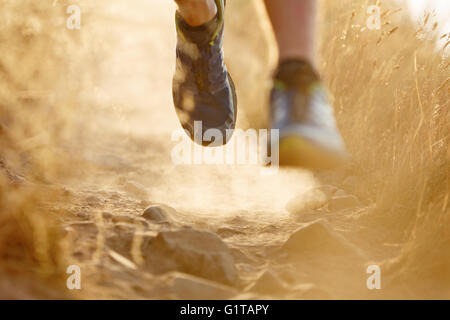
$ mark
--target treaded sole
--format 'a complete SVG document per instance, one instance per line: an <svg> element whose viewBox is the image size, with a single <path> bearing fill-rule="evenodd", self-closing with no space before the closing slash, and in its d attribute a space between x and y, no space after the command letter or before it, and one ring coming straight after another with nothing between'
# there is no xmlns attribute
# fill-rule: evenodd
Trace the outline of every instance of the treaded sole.
<svg viewBox="0 0 450 320"><path fill-rule="evenodd" d="M279 156L280 166L297 167L301 167L316 170L324 170L337 168L345 164L347 157L324 149L320 147L308 140L299 136L287 136L280 139L279 150Z"/></svg>

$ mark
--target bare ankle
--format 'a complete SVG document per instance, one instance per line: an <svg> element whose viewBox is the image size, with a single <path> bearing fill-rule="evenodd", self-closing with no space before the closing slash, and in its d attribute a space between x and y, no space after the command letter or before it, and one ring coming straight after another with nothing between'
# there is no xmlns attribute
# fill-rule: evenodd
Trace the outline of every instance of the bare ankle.
<svg viewBox="0 0 450 320"><path fill-rule="evenodd" d="M208 22L212 20L216 16L217 12L217 8L214 0L175 0L178 6L178 10L180 14L187 23L192 26L199 26Z"/></svg>

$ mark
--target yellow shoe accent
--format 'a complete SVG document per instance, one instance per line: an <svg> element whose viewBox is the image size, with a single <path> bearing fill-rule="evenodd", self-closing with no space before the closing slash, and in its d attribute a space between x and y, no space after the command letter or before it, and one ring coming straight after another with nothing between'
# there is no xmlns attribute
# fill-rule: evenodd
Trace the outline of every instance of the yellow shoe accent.
<svg viewBox="0 0 450 320"><path fill-rule="evenodd" d="M342 165L346 162L347 158L346 156L323 148L306 139L296 135L290 135L292 136L287 136L280 139L279 152L279 160L281 166L289 166L300 167L317 170L333 169Z"/></svg>

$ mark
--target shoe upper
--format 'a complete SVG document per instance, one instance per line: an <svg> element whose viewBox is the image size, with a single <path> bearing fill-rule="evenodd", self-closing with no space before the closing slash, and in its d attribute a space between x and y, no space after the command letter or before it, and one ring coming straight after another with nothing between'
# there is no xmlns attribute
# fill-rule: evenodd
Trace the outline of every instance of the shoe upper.
<svg viewBox="0 0 450 320"><path fill-rule="evenodd" d="M236 99L233 85L224 62L223 47L223 1L215 1L218 5L218 13L215 19L199 27L189 26L177 12L176 17L177 30L176 69L173 80L173 100L180 121L184 129L188 131L193 140L204 145L221 145L227 142L226 129L234 129L236 118ZM224 137L224 141L204 142L202 138L204 133L209 129L219 129ZM193 123L197 121L201 121L200 131Z"/></svg>
<svg viewBox="0 0 450 320"><path fill-rule="evenodd" d="M346 154L344 143L337 128L333 109L329 102L328 93L318 76L310 64L304 61L298 60L288 60L281 63L274 77L274 86L271 93L270 103L271 109L272 128L280 130L280 139L288 136L297 135L307 139L318 146L326 150L343 155Z"/></svg>

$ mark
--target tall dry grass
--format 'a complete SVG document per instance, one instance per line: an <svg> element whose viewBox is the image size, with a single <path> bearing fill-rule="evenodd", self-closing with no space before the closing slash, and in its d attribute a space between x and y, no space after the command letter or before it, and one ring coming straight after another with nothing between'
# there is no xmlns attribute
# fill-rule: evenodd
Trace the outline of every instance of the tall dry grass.
<svg viewBox="0 0 450 320"><path fill-rule="evenodd" d="M424 294L450 297L450 176L450 125L449 34L443 34L431 12L425 12L418 24L409 17L407 5L389 1L346 0L342 1L322 0L320 14L320 72L334 98L334 105L339 125L353 159L348 167L331 175L339 184L344 177L355 176L357 182L353 192L374 208L369 217L371 224L384 230L377 241L404 243L401 256L386 264L394 283L418 284ZM270 88L267 82L274 61L272 52L274 44L272 35L265 37L261 34L268 26L253 21L255 9L262 4L258 1L236 1L231 6L234 11L230 16L231 24L229 38L247 39L245 48L257 63L248 63L244 71L236 67L231 71L236 75L241 97L241 106L251 126L264 126L266 105L264 101ZM366 25L368 5L381 5L381 30L369 30ZM244 81L248 73L257 74L260 78L252 78L256 85ZM230 48L238 47L239 40L228 39ZM231 67L239 62L233 58L229 58ZM438 46L438 39L448 44Z"/></svg>
<svg viewBox="0 0 450 320"><path fill-rule="evenodd" d="M450 193L450 119L449 92L450 88L448 50L437 46L437 39L450 37L439 32L438 24L430 13L425 12L422 21L417 25L407 18L406 10L389 2L379 3L382 8L382 30L369 30L366 26L368 1L327 1L323 17L323 32L321 48L322 63L321 67L325 80L334 96L338 120L349 149L354 157L351 172L359 177L358 190L376 204L375 218L389 230L392 237L406 242L402 255L393 266L399 277L411 277L410 281L441 283L440 289L450 295L450 207L448 202Z"/></svg>

